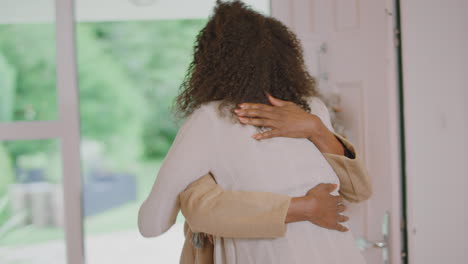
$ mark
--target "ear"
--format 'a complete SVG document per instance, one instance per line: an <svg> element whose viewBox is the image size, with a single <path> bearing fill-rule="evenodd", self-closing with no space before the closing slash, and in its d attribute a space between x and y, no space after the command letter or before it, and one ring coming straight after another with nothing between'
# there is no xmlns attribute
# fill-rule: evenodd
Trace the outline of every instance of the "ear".
<svg viewBox="0 0 468 264"><path fill-rule="evenodd" d="M281 100L273 97L273 96L268 93L266 93L268 98L268 99L273 106L284 106L286 103L286 101Z"/></svg>

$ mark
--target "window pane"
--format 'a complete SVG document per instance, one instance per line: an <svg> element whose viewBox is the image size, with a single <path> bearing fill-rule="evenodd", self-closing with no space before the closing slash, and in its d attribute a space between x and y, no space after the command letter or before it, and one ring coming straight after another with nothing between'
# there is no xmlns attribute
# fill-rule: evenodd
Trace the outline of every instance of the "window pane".
<svg viewBox="0 0 468 264"><path fill-rule="evenodd" d="M80 74L80 99L82 142L82 155L84 176L83 197L85 222L86 258L89 264L112 263L129 263L136 258L138 263L177 263L183 240L183 220L180 216L178 223L168 234L152 240L144 239L137 230L137 215L139 207L148 194L164 157L176 134L178 127L171 119L170 106L190 62L193 42L197 33L206 21L202 19L185 20L133 21L81 23L77 26L78 53Z"/></svg>
<svg viewBox="0 0 468 264"><path fill-rule="evenodd" d="M178 130L178 126L173 120L170 108L191 61L195 37L205 24L215 1L197 1L197 8L191 9L184 6L182 11L179 1L130 1L116 4L110 12L99 14L97 7L106 1L94 2L77 0L77 46L78 56L80 101L81 149L83 169L83 195L86 256L88 264L112 263L116 264L139 263L178 263L184 239L183 230L183 216L179 215L176 225L160 237L148 239L142 237L137 230L137 218L139 206L148 195L162 162ZM151 3L155 4L136 7L131 7L132 2ZM264 6L269 6L269 1L256 1ZM184 1L184 5L195 2ZM186 10L193 10L189 16ZM119 5L130 5L124 8Z"/></svg>
<svg viewBox="0 0 468 264"><path fill-rule="evenodd" d="M35 1L31 0L18 1L0 0L0 122L52 120L57 119L56 87L55 39L54 2L50 0Z"/></svg>
<svg viewBox="0 0 468 264"><path fill-rule="evenodd" d="M58 140L45 140L4 141L0 143L0 263L5 264L61 264L66 263L65 252L63 205L60 145Z"/></svg>

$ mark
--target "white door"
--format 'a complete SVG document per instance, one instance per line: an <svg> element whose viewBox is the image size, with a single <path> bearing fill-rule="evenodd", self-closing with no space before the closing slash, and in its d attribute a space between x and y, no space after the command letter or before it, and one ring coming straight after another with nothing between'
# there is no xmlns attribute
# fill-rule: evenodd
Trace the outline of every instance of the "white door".
<svg viewBox="0 0 468 264"><path fill-rule="evenodd" d="M351 228L360 245L365 246L364 253L368 262L373 264L388 263L401 263L400 226L401 213L400 198L400 182L398 96L396 69L396 50L393 38L394 17L392 1L358 0L272 0L272 14L294 29L302 41L307 64L311 73L317 77L322 93L343 110L338 115L342 120L344 131L340 131L348 137L362 154L373 181L374 193L372 199L359 205L352 205L347 213L351 218ZM364 241L384 242L383 222L388 221L389 236L386 241L389 252ZM384 221L385 216L390 217Z"/></svg>
<svg viewBox="0 0 468 264"><path fill-rule="evenodd" d="M468 200L468 121L468 54L467 50L468 44L468 0L448 0L412 1L404 0L401 3L403 80L405 119L406 156L408 215L408 249L410 263L434 264L439 263L468 263L468 212L466 204Z"/></svg>

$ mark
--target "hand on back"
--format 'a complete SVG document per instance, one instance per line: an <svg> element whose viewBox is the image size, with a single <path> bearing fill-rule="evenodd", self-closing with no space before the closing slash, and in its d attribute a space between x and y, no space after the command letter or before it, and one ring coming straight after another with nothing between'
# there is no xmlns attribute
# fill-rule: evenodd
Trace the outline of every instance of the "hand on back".
<svg viewBox="0 0 468 264"><path fill-rule="evenodd" d="M243 103L239 105L240 108L234 110L237 115L241 123L257 126L262 126L271 128L271 130L261 133L252 136L256 139L265 139L275 137L307 138L311 138L316 134L322 133L326 128L319 117L305 111L299 106L292 102L280 100L267 94L269 100L272 106L266 104L252 103Z"/></svg>
<svg viewBox="0 0 468 264"><path fill-rule="evenodd" d="M305 204L306 209L305 213L307 217L307 220L319 226L326 228L346 232L348 228L339 223L344 222L350 219L342 214L340 214L346 210L346 206L342 204L343 200L342 196L335 196L330 194L337 186L333 184L320 184L309 190L304 197L306 205Z"/></svg>

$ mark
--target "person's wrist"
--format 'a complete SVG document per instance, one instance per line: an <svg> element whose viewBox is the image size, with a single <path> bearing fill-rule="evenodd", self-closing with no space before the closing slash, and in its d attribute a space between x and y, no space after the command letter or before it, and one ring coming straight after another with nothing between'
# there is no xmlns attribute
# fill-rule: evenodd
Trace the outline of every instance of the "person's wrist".
<svg viewBox="0 0 468 264"><path fill-rule="evenodd" d="M307 197L295 197L291 198L290 206L289 206L285 222L287 223L304 221L308 219L307 214Z"/></svg>
<svg viewBox="0 0 468 264"><path fill-rule="evenodd" d="M312 123L310 131L306 134L308 134L308 139L317 146L323 146L328 144L326 143L330 140L330 136L333 135L318 117L310 122L312 122Z"/></svg>
<svg viewBox="0 0 468 264"><path fill-rule="evenodd" d="M321 122L320 118L316 115L310 114L310 115L307 128L306 135L307 138L314 143L318 141L322 138L323 138L326 131L324 130L324 126Z"/></svg>
<svg viewBox="0 0 468 264"><path fill-rule="evenodd" d="M316 207L316 198L307 194L306 196L298 197L291 198L291 202L286 219L286 223L305 221L307 221L313 217L315 213Z"/></svg>
<svg viewBox="0 0 468 264"><path fill-rule="evenodd" d="M317 198L315 196L311 195L307 195L303 197L303 211L302 213L305 220L308 220L314 217L314 215L316 215L317 202Z"/></svg>

